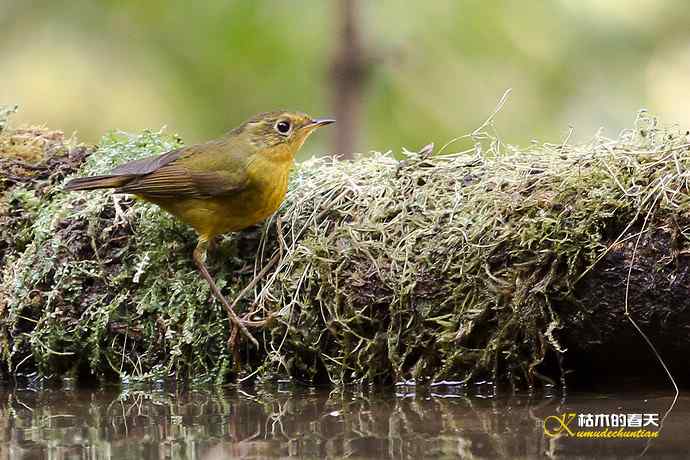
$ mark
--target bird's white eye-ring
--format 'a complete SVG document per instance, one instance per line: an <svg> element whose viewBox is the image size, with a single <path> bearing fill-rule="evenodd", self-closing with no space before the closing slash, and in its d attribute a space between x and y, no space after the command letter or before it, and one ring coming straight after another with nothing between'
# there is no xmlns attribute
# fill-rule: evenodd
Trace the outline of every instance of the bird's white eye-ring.
<svg viewBox="0 0 690 460"><path fill-rule="evenodd" d="M280 120L278 121L277 121L274 128L280 134L284 136L286 136L290 134L292 126L288 120Z"/></svg>

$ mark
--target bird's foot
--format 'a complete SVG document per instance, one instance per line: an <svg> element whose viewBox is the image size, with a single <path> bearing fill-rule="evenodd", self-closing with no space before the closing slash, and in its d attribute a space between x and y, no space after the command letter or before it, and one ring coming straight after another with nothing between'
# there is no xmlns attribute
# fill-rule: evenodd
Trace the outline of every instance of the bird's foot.
<svg viewBox="0 0 690 460"><path fill-rule="evenodd" d="M249 319L255 312L251 312L243 316L240 320L243 326L257 328L266 326L269 323L277 316L272 313L262 319ZM236 346L238 342L239 333L239 329L235 323L230 319L231 330L228 340L228 346L230 350L234 352Z"/></svg>

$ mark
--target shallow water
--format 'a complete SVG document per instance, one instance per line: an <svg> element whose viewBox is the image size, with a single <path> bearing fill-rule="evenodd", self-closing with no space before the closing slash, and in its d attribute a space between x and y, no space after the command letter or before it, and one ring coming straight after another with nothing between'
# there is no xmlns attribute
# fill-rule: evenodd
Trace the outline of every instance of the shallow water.
<svg viewBox="0 0 690 460"><path fill-rule="evenodd" d="M216 460L228 458L383 458L408 459L431 458L633 458L647 449L645 458L687 458L690 451L690 394L682 394L672 413L666 420L657 439L585 439L570 435L551 418L547 423L548 429L559 433L552 437L544 433L544 418L565 413L588 414L649 413L663 415L670 403L672 394L629 393L603 395L585 394L494 397L491 389L474 389L470 393L453 386L429 388L399 387L394 391L330 391L278 386L197 389L127 388L89 390L63 389L0 389L0 459L193 459ZM569 429L576 431L574 422Z"/></svg>

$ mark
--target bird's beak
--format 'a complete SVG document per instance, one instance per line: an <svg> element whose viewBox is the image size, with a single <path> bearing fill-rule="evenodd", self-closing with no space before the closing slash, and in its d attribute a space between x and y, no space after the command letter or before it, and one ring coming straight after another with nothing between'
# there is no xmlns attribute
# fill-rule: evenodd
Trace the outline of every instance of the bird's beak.
<svg viewBox="0 0 690 460"><path fill-rule="evenodd" d="M325 119L313 119L307 126L311 128L314 128L323 126L335 123L335 119L327 119L323 118Z"/></svg>

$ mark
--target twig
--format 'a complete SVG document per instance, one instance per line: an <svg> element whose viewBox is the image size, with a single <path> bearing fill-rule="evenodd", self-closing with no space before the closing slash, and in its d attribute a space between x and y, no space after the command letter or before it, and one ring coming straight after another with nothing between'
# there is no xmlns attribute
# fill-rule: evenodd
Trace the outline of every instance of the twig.
<svg viewBox="0 0 690 460"><path fill-rule="evenodd" d="M283 254L282 245L281 247L279 242L279 249L261 270L239 293L231 304L231 308L234 309L239 302L249 291L255 287L258 283L275 264L282 260ZM282 225L279 217L276 221L276 225L278 234L278 242L283 241L282 230ZM244 320L247 325L256 327L263 325L269 318L255 322ZM234 343L237 335L237 329L234 324L229 339L229 343Z"/></svg>
<svg viewBox="0 0 690 460"><path fill-rule="evenodd" d="M508 88L502 96L493 112L490 115L479 127L475 129L472 133L457 137L452 139L442 146L438 153L441 154L447 147L460 140L467 138L473 138L480 134L484 128L492 122L495 117L502 109L506 103L511 92L512 92L512 88Z"/></svg>
<svg viewBox="0 0 690 460"><path fill-rule="evenodd" d="M666 373L674 388L675 393L671 404L660 421L659 432L663 427L664 422L674 407L679 397L679 389L667 365L650 339L642 330L629 313L629 300L630 282L635 258L643 232L641 231L636 240L633 250L627 276L625 291L625 301L624 299L625 309L624 314L633 326L646 342ZM643 221L642 230L644 230L648 222L650 216L654 210L661 193L657 193L653 202ZM645 448L639 456L643 456L647 451L651 445L651 438L649 438ZM659 185L663 185L664 180L662 178Z"/></svg>

